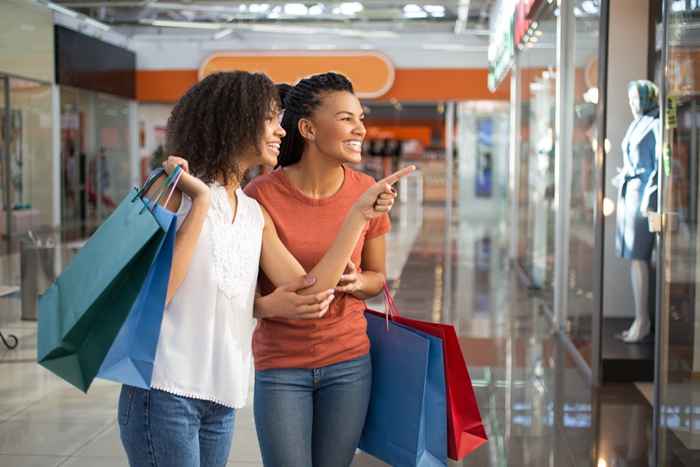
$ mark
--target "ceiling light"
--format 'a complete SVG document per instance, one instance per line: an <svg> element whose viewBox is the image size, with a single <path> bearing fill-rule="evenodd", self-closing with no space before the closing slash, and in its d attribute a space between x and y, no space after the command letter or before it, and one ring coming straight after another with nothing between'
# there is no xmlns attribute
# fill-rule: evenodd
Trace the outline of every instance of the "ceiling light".
<svg viewBox="0 0 700 467"><path fill-rule="evenodd" d="M154 26L159 27L172 27L192 29L215 29L217 30L221 28L221 25L217 23L195 22L180 21L166 20L149 20L141 19L140 23Z"/></svg>
<svg viewBox="0 0 700 467"><path fill-rule="evenodd" d="M304 4L298 3L290 3L285 5L284 6L284 14L291 16L305 16L308 12L308 8Z"/></svg>
<svg viewBox="0 0 700 467"><path fill-rule="evenodd" d="M351 16L355 15L360 12L364 10L363 4L358 2L346 2L340 4L339 8L339 12L344 15Z"/></svg>
<svg viewBox="0 0 700 467"><path fill-rule="evenodd" d="M424 18L428 17L428 13L424 10L419 5L413 4L409 4L403 7L403 14L405 18Z"/></svg>
<svg viewBox="0 0 700 467"><path fill-rule="evenodd" d="M422 8L426 11L432 16L435 17L444 17L445 15L445 7L441 5L426 5Z"/></svg>
<svg viewBox="0 0 700 467"><path fill-rule="evenodd" d="M270 6L269 4L251 4L247 6L250 13L255 13L259 14L267 12L269 10Z"/></svg>
<svg viewBox="0 0 700 467"><path fill-rule="evenodd" d="M280 18L280 14L282 10L282 6L278 5L274 7L273 7L268 16L269 19L276 19Z"/></svg>
<svg viewBox="0 0 700 467"><path fill-rule="evenodd" d="M218 32L214 35L214 39L219 40L217 39L221 39L230 35L234 32L233 31L232 29L225 29L219 32Z"/></svg>
<svg viewBox="0 0 700 467"><path fill-rule="evenodd" d="M323 14L325 8L323 4L318 4L311 6L308 10L308 14L310 15L317 16Z"/></svg>
<svg viewBox="0 0 700 467"><path fill-rule="evenodd" d="M46 5L49 8L59 13L61 13L75 18L79 16L77 12L56 4L52 2L47 2Z"/></svg>

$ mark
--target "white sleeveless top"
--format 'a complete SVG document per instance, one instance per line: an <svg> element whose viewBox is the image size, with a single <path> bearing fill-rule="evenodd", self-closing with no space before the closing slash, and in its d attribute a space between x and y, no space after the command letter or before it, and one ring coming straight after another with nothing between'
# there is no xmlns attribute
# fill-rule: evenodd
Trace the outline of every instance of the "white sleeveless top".
<svg viewBox="0 0 700 467"><path fill-rule="evenodd" d="M243 407L247 400L252 359L251 354L252 336L255 325L253 311L261 248L264 220L260 206L240 189L236 190L238 203L235 218L225 188L217 184L211 184L211 204L187 274L164 313L154 366L151 387L182 396L211 401L233 408ZM191 200L184 193L177 215L177 229L181 225L191 208Z"/></svg>

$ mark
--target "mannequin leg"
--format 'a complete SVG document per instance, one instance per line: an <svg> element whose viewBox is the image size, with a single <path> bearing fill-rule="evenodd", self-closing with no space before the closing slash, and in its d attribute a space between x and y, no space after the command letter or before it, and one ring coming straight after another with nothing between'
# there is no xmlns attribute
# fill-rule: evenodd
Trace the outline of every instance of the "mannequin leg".
<svg viewBox="0 0 700 467"><path fill-rule="evenodd" d="M624 341L630 343L638 342L644 339L650 333L650 321L648 311L649 266L645 260L631 260L631 278L633 293L635 304L635 320L629 330L623 336Z"/></svg>

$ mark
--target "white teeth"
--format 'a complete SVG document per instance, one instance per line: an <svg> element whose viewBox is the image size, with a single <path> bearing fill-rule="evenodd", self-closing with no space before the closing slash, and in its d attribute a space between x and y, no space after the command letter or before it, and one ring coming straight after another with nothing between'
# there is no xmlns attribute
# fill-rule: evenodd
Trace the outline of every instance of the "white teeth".
<svg viewBox="0 0 700 467"><path fill-rule="evenodd" d="M361 150L362 146L362 143L357 141L352 141L354 142L348 142L346 143L350 148L358 151Z"/></svg>
<svg viewBox="0 0 700 467"><path fill-rule="evenodd" d="M272 143L268 145L268 146L274 149L279 151L280 147L280 144L276 143Z"/></svg>

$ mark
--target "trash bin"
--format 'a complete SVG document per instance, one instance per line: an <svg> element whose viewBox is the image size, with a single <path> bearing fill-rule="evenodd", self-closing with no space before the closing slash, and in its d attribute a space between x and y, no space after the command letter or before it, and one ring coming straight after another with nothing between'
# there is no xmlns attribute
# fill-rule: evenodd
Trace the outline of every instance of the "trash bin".
<svg viewBox="0 0 700 467"><path fill-rule="evenodd" d="M55 279L57 275L55 271L55 260L56 246L52 244L37 244L29 240L24 240L20 243L21 305L21 320L37 321L37 303L39 295L43 293L52 283Z"/></svg>

